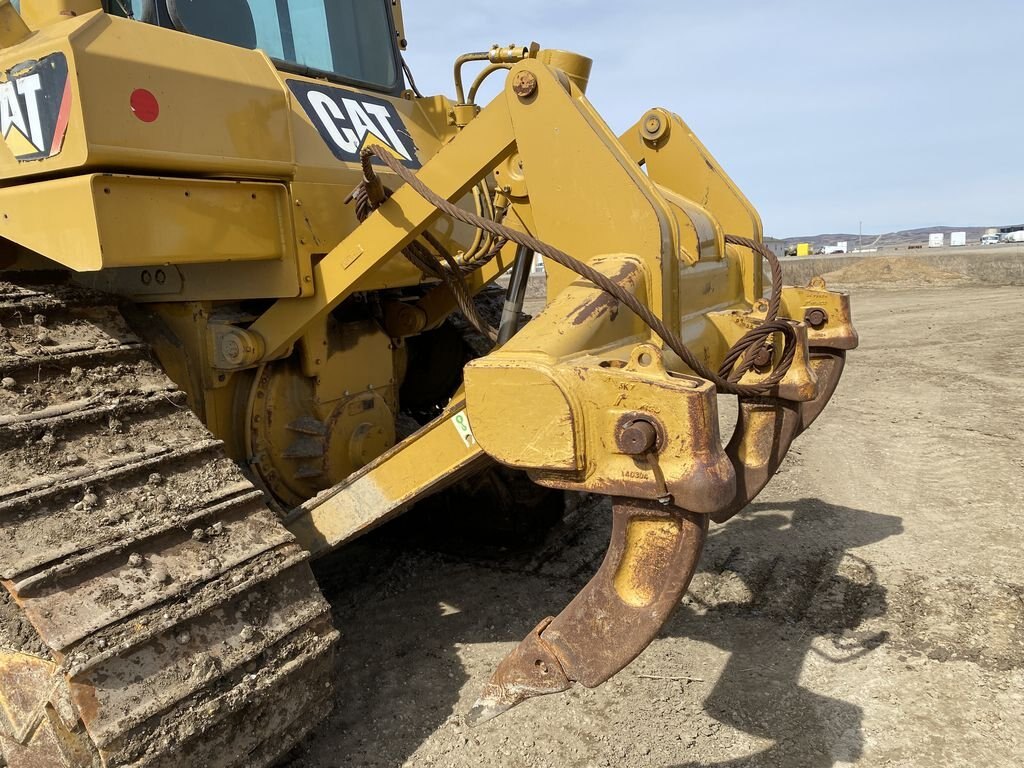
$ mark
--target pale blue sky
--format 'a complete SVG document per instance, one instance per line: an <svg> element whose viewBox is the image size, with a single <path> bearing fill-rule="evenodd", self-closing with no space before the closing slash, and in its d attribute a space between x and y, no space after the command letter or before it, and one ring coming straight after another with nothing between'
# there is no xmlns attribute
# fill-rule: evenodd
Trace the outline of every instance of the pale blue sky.
<svg viewBox="0 0 1024 768"><path fill-rule="evenodd" d="M682 115L758 208L770 236L856 231L862 219L865 233L939 225L989 225L1024 222L1024 4L1018 0L862 0L858 2L778 0L648 0L639 3L610 0L520 0L505 6L489 0L404 0L410 63L422 90L452 95L451 66L456 54L500 43L539 41L545 47L572 49L596 59L588 95L616 131L630 126L649 106L662 105Z"/></svg>

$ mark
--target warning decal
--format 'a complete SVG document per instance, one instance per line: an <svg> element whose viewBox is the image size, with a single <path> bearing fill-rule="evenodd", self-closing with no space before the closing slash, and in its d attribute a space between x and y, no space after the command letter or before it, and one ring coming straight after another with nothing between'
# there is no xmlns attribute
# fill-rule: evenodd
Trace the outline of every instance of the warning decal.
<svg viewBox="0 0 1024 768"><path fill-rule="evenodd" d="M8 147L19 162L40 160L60 154L68 125L72 96L67 61L63 53L55 53L41 59L22 63L5 72L6 79L0 83L0 133Z"/></svg>
<svg viewBox="0 0 1024 768"><path fill-rule="evenodd" d="M474 436L467 416L463 410L451 418L451 422L454 426L456 430L465 443L467 447L472 447L477 443Z"/></svg>
<svg viewBox="0 0 1024 768"><path fill-rule="evenodd" d="M324 84L289 80L289 87L321 136L338 159L347 162L358 162L361 150L368 146L382 146L408 167L418 169L420 164L416 155L414 143L394 105L384 99Z"/></svg>

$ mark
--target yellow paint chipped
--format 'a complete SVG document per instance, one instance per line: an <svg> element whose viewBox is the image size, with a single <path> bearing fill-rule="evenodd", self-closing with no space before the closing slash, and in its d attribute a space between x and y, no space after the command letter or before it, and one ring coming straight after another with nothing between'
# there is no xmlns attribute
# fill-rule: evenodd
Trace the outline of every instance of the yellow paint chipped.
<svg viewBox="0 0 1024 768"><path fill-rule="evenodd" d="M669 563L676 548L681 531L679 523L674 520L665 519L653 520L635 519L630 521L626 534L625 548L614 578L614 588L619 597L629 605L640 608L650 605L657 597L657 588L662 579L664 567Z"/></svg>

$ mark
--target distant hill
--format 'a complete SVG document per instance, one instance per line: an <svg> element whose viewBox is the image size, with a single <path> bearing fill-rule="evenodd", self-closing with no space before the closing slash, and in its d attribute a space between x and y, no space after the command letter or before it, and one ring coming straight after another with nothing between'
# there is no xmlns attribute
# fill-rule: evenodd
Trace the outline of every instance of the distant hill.
<svg viewBox="0 0 1024 768"><path fill-rule="evenodd" d="M989 227L969 226L956 227L952 226L939 226L906 230L878 235L865 233L860 239L863 248L886 248L905 247L911 245L927 245L929 234L944 233L948 244L950 232L967 232L967 243L977 243L984 234L1003 225ZM850 250L858 248L858 233L825 233L816 235L789 237L780 239L787 246L808 242L815 248L835 244L841 241L848 241Z"/></svg>

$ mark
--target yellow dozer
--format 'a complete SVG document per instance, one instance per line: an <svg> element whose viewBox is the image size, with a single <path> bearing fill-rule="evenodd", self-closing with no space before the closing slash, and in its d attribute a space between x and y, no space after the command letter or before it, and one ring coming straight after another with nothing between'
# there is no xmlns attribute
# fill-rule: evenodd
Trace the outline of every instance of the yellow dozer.
<svg viewBox="0 0 1024 768"><path fill-rule="evenodd" d="M655 107L617 136L585 97L592 62L579 54L533 46L496 47L457 58L455 99L420 95L402 59L405 36L398 0L1 0L0 7L0 530L0 748L8 768L67 766L265 766L280 758L322 717L332 701L332 650L339 637L309 564L432 495L492 472L524 509L544 490L609 495L614 518L608 555L589 584L557 617L544 619L500 665L466 718L478 724L533 696L603 683L641 653L666 621L694 573L708 525L736 514L766 485L797 435L822 412L857 341L846 296L823 286L784 287L755 210L677 115ZM527 323L521 313L530 266L539 255L547 268L547 304ZM739 413L731 439L719 434L719 395L735 396ZM505 81L496 99L478 107L479 84L488 77ZM480 505L474 517L503 514L497 505Z"/></svg>

